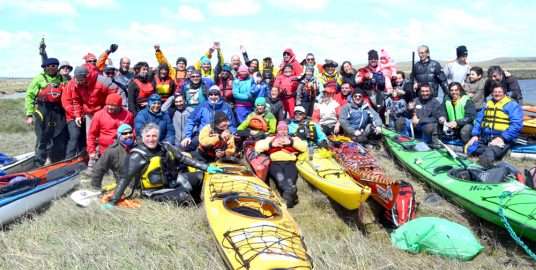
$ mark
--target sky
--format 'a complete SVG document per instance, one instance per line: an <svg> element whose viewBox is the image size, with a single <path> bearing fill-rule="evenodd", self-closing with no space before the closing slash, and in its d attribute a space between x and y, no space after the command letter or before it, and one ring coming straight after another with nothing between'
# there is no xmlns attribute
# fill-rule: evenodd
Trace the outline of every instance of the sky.
<svg viewBox="0 0 536 270"><path fill-rule="evenodd" d="M165 1L105 0L49 0L45 1L25 0L0 0L0 77L33 77L41 71L38 47L41 37L46 39L48 56L68 61L73 65L82 64L82 56L89 52L99 55L113 42L119 45L118 51L111 57L117 67L121 56L129 56L133 63L146 60L151 65L156 65L153 44L160 44L162 50L174 64L178 56L185 56L192 64L216 41L220 42L226 61L234 54L240 54L240 45L244 46L252 58L272 57L277 65L280 61L284 48L293 48L299 60L303 59L308 52L312 52L320 63L327 58L340 62L348 60L355 64L366 62L368 49L387 50L395 61L411 61L411 53L420 44L429 45L432 59L449 60L455 59L455 48L460 45L466 45L469 51L469 61L478 61L501 57L536 56L536 15L536 1L480 0L467 1L367 0L206 0Z"/></svg>

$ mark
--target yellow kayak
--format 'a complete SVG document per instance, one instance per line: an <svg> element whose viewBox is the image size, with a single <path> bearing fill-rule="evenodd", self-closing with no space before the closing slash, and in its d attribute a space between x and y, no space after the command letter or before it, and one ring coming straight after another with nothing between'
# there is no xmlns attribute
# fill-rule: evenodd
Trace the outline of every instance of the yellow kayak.
<svg viewBox="0 0 536 270"><path fill-rule="evenodd" d="M528 119L523 122L523 124L522 133L528 135L532 136L536 136L536 118L531 118L533 119Z"/></svg>
<svg viewBox="0 0 536 270"><path fill-rule="evenodd" d="M368 198L371 192L370 187L355 182L336 161L333 157L333 153L326 149L319 148L314 150L311 161L306 159L297 161L297 169L302 178L325 194L330 198L345 208L351 210L359 208L360 204Z"/></svg>
<svg viewBox="0 0 536 270"><path fill-rule="evenodd" d="M216 174L205 174L203 187L204 205L210 227L218 245L218 249L229 269L312 269L312 263L303 243L300 229L289 213L279 197L263 182L244 166L240 165L217 163L217 166L224 169L226 173Z"/></svg>

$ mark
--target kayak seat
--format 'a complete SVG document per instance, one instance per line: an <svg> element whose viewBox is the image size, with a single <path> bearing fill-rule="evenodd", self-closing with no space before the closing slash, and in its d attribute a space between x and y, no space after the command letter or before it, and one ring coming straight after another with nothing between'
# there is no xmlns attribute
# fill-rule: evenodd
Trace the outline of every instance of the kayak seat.
<svg viewBox="0 0 536 270"><path fill-rule="evenodd" d="M506 168L499 167L497 168L493 168L486 170L479 168L455 169L451 169L448 174L452 177L463 180L467 181L483 183L490 184L495 184L503 182L507 179L509 172Z"/></svg>
<svg viewBox="0 0 536 270"><path fill-rule="evenodd" d="M245 216L257 218L273 218L280 217L282 214L280 209L273 201L258 197L250 196L241 196L231 195L223 199L223 203L225 207L229 210Z"/></svg>

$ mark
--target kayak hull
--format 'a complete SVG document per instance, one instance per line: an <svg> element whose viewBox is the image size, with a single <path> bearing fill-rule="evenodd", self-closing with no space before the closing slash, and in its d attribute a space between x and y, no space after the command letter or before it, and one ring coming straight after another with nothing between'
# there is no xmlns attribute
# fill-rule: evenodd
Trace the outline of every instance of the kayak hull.
<svg viewBox="0 0 536 270"><path fill-rule="evenodd" d="M209 225L212 231L220 253L229 269L312 269L310 258L306 251L298 225L290 215L279 197L262 181L256 177L245 167L241 165L218 163L218 167L222 168L227 172L219 174L205 174L203 191L204 205Z"/></svg>
<svg viewBox="0 0 536 270"><path fill-rule="evenodd" d="M10 174L15 173L27 171L31 170L35 168L34 162L34 158L35 156L34 152L30 152L28 153L22 154L14 157L15 161L11 163L4 165L0 165L0 171L2 171L6 174Z"/></svg>
<svg viewBox="0 0 536 270"><path fill-rule="evenodd" d="M315 149L311 160L298 160L296 164L299 173L302 178L337 203L349 210L357 209L369 196L371 192L370 188L354 181L352 177L346 173L343 167L337 163L330 151L326 149Z"/></svg>
<svg viewBox="0 0 536 270"><path fill-rule="evenodd" d="M17 190L11 191L9 196L3 196L0 200L0 224L6 224L15 219L27 213L38 209L49 202L62 196L79 184L80 181L79 176L80 172L85 168L85 158L78 157L71 160L57 163L24 173L16 173L0 177L0 184L4 187L8 186L7 181L15 176L23 176L29 179L36 179L39 183L35 186L31 188L21 188L18 193Z"/></svg>
<svg viewBox="0 0 536 270"><path fill-rule="evenodd" d="M505 227L499 215L499 209L503 207L505 217L518 235L531 240L536 241L536 194L536 190L531 189L520 183L511 177L507 177L502 183L485 183L458 178L453 173L457 170L466 170L461 162L450 157L446 150L432 150L421 152L408 150L416 141L399 142L397 138L398 134L389 130L384 130L385 143L387 148L391 153L408 171L440 193L449 200L479 217L499 226ZM478 165L468 160L461 161L469 168L477 170L481 169ZM506 193L513 194L502 202L500 196Z"/></svg>

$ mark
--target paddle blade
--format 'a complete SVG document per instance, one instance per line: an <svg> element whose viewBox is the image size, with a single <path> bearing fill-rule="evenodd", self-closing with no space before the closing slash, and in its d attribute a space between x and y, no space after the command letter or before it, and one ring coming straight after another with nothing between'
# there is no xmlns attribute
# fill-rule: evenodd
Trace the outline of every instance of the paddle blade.
<svg viewBox="0 0 536 270"><path fill-rule="evenodd" d="M73 192L70 197L78 206L82 207L86 207L90 205L92 201L94 201L96 197L100 195L101 193L102 192L87 190L78 190L74 192Z"/></svg>

